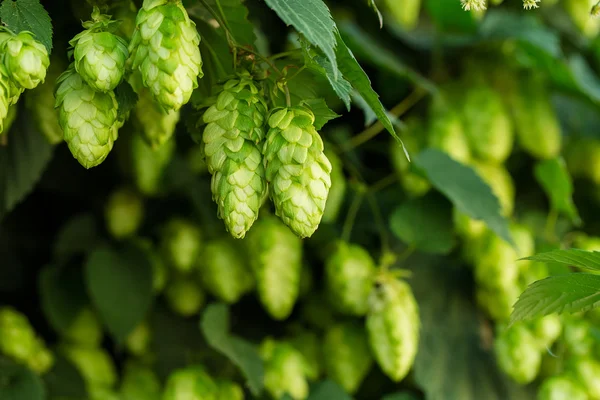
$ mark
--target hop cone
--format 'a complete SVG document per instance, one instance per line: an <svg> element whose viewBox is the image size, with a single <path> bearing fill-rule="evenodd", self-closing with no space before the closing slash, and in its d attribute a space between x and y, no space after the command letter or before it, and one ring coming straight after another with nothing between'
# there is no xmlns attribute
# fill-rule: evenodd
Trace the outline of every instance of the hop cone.
<svg viewBox="0 0 600 400"><path fill-rule="evenodd" d="M276 213L292 231L302 238L311 236L317 229L323 215L331 182L330 176L332 167L329 161L323 152L324 148L322 140L314 127L314 114L305 108L295 107L275 109L269 118L268 123L270 127L263 150L265 160L267 181L271 184L270 195L275 205Z"/></svg>
<svg viewBox="0 0 600 400"><path fill-rule="evenodd" d="M207 124L202 136L208 169L212 174L212 193L219 210L219 217L223 219L229 232L236 238L243 238L257 218L261 206L267 191L262 155L257 145L264 137L264 123L266 108L257 87L249 76L243 75L238 79L229 80L217 97L215 103L206 110L203 116L203 122Z"/></svg>
<svg viewBox="0 0 600 400"><path fill-rule="evenodd" d="M78 345L64 344L59 349L62 355L72 363L80 373L88 387L103 387L108 388L113 386L117 380L117 374L115 365L112 358L108 352L101 348Z"/></svg>
<svg viewBox="0 0 600 400"><path fill-rule="evenodd" d="M149 367L142 364L142 363L130 361L126 364L120 388L123 400L160 400L162 393L161 383L160 380L154 371Z"/></svg>
<svg viewBox="0 0 600 400"><path fill-rule="evenodd" d="M215 296L219 299L227 303L236 303L242 295L251 290L254 284L254 279L243 255L240 251L239 246L231 238L227 238L219 239L208 242L204 247L202 255L199 260L199 267L200 275L205 287Z"/></svg>
<svg viewBox="0 0 600 400"><path fill-rule="evenodd" d="M217 385L207 372L201 367L187 367L187 368L174 371L168 378L166 384L162 400L218 400L219 389Z"/></svg>
<svg viewBox="0 0 600 400"><path fill-rule="evenodd" d="M10 77L18 87L26 89L32 89L45 80L46 75L46 71L50 63L49 56L46 47L35 39L31 32L23 31L16 35L12 36L8 40L4 41L2 49L4 53L4 64Z"/></svg>
<svg viewBox="0 0 600 400"><path fill-rule="evenodd" d="M396 173L405 192L411 197L419 197L425 194L431 189L431 185L427 179L416 173L411 170L411 165L406 156L404 148L400 145L392 138L389 146L391 163ZM415 155L419 153L425 145L424 141L426 133L421 120L415 118L406 120L406 127L402 137L403 143L410 155Z"/></svg>
<svg viewBox="0 0 600 400"><path fill-rule="evenodd" d="M355 393L373 365L373 360L369 346L367 335L363 326L353 322L340 323L333 326L327 331L324 338L323 349L327 375L330 378L341 385L347 392L351 394Z"/></svg>
<svg viewBox="0 0 600 400"><path fill-rule="evenodd" d="M87 83L96 91L106 92L114 90L123 78L125 63L129 55L126 41L113 33L116 21L111 21L109 15L101 15L97 7L92 14L93 21L84 22L83 26L87 29L74 37L70 42L74 49L74 64L77 71Z"/></svg>
<svg viewBox="0 0 600 400"><path fill-rule="evenodd" d="M4 127L5 121L8 115L9 109L11 103L10 99L11 95L10 83L10 79L6 70L1 64L0 66L0 134L4 132Z"/></svg>
<svg viewBox="0 0 600 400"><path fill-rule="evenodd" d="M395 22L407 30L411 30L415 28L418 23L421 5L421 0L407 0L403 1L391 0L384 0L384 4L389 11Z"/></svg>
<svg viewBox="0 0 600 400"><path fill-rule="evenodd" d="M193 91L198 85L198 77L203 77L202 66L202 61L199 49L200 37L196 29L195 24L189 17L180 0L144 0L142 7L139 11L136 20L136 28L129 47L133 69L141 72L144 85L149 88L156 101L167 111L179 109L188 102Z"/></svg>
<svg viewBox="0 0 600 400"><path fill-rule="evenodd" d="M384 373L397 383L406 376L413 364L418 347L420 323L417 304L410 287L407 283L389 277L372 295L370 310L367 316L366 325L370 344L376 360Z"/></svg>
<svg viewBox="0 0 600 400"><path fill-rule="evenodd" d="M374 285L374 278L376 271L375 262L367 251L359 246L343 242L339 242L335 247L335 250L329 254L325 262L325 276L327 292L330 296L332 304L338 311L350 315L361 316L367 314L369 303L369 296Z"/></svg>
<svg viewBox="0 0 600 400"><path fill-rule="evenodd" d="M288 339L290 344L297 350L302 353L305 363L305 372L308 378L312 380L318 380L324 367L323 352L320 335L315 332L315 331L307 329L299 329L293 336Z"/></svg>
<svg viewBox="0 0 600 400"><path fill-rule="evenodd" d="M217 381L218 393L217 400L245 400L244 390L238 383L231 381L222 379Z"/></svg>
<svg viewBox="0 0 600 400"><path fill-rule="evenodd" d="M199 284L194 280L184 276L179 276L174 279L170 280L165 290L165 298L172 311L176 314L185 317L189 317L198 313L205 303L205 294Z"/></svg>
<svg viewBox="0 0 600 400"><path fill-rule="evenodd" d="M59 122L57 113L54 107L54 86L56 81L64 69L60 60L53 58L47 73L47 78L45 82L27 93L26 98L26 104L32 116L40 131L50 144L57 144L63 141L63 132Z"/></svg>
<svg viewBox="0 0 600 400"><path fill-rule="evenodd" d="M202 243L202 233L200 229L194 222L179 218L173 218L167 222L163 229L161 241L161 248L163 256L166 262L176 270L182 273L189 273L195 266L196 261L201 251Z"/></svg>
<svg viewBox="0 0 600 400"><path fill-rule="evenodd" d="M271 316L278 320L286 319L291 313L299 294L300 278L302 267L302 241L274 216L268 215L261 218L249 233L246 242L250 255L249 259L256 281L259 297L263 305Z"/></svg>
<svg viewBox="0 0 600 400"><path fill-rule="evenodd" d="M67 329L62 332L62 336L70 342L77 345L93 347L100 346L103 336L102 325L96 313L90 307L84 307L77 315L68 327Z"/></svg>
<svg viewBox="0 0 600 400"><path fill-rule="evenodd" d="M117 102L113 92L103 93L97 92L85 82L72 66L59 77L55 93L56 105L59 110L59 122L63 130L65 139L74 157L87 169L98 165L104 161L110 152L117 137Z"/></svg>
<svg viewBox="0 0 600 400"><path fill-rule="evenodd" d="M279 342L271 339L267 339L261 345L260 352L265 364L264 385L266 390L275 399L280 399L286 392L293 400L302 400L307 398L309 390L308 382L305 373L305 363L301 352L297 351L293 346L286 342Z"/></svg>
<svg viewBox="0 0 600 400"><path fill-rule="evenodd" d="M523 324L517 324L503 331L495 340L494 347L497 361L500 368L515 381L521 384L525 384L533 381L539 373L541 362L542 353L534 335Z"/></svg>
<svg viewBox="0 0 600 400"><path fill-rule="evenodd" d="M559 399L580 400L588 400L589 398L585 390L579 382L569 375L565 374L551 377L542 382L538 390L537 400L555 400Z"/></svg>
<svg viewBox="0 0 600 400"><path fill-rule="evenodd" d="M138 190L143 194L147 196L156 196L160 194L163 188L163 176L166 169L172 159L176 149L176 144L174 138L166 141L162 146L157 149L153 150L148 144L141 133L134 131L131 136L131 166L133 175L133 179Z"/></svg>

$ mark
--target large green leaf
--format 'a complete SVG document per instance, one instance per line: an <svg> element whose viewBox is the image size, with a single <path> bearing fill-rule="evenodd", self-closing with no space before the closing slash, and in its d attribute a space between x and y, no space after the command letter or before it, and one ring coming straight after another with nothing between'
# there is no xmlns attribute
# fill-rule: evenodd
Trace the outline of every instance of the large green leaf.
<svg viewBox="0 0 600 400"><path fill-rule="evenodd" d="M415 165L423 171L434 187L447 196L458 209L472 218L483 220L488 227L509 243L512 243L507 221L501 214L500 204L490 188L473 169L456 161L443 152L433 149L427 149L419 154L414 161Z"/></svg>
<svg viewBox="0 0 600 400"><path fill-rule="evenodd" d="M511 322L538 317L554 313L573 312L585 311L600 305L600 275L584 273L572 273L572 274L552 276L533 283L522 293L515 305L511 318Z"/></svg>
<svg viewBox="0 0 600 400"><path fill-rule="evenodd" d="M410 281L419 305L421 325L419 349L414 366L414 380L424 392L426 400L528 400L536 397L527 388L516 385L503 372L499 371L493 352L489 329L492 329L480 314L470 296L471 291L469 271L451 264L447 258L441 259L423 260L418 256L411 261L412 277Z"/></svg>
<svg viewBox="0 0 600 400"><path fill-rule="evenodd" d="M550 200L551 207L556 211L565 213L575 224L579 225L581 222L577 209L573 201L573 185L565 163L561 157L549 160L541 161L535 167L534 173L537 180L543 188Z"/></svg>
<svg viewBox="0 0 600 400"><path fill-rule="evenodd" d="M389 117L377 94L373 89L371 85L371 81L354 56L352 52L346 45L338 32L337 37L337 43L336 53L339 64L339 68L343 75L359 93L375 114L386 130L397 140L402 143L400 138L396 133Z"/></svg>
<svg viewBox="0 0 600 400"><path fill-rule="evenodd" d="M445 254L451 251L455 243L452 220L452 211L447 201L440 199L435 196L428 195L426 197L408 200L394 210L390 218L390 226L391 230L399 239L421 251L432 253Z"/></svg>
<svg viewBox="0 0 600 400"><path fill-rule="evenodd" d="M47 12L41 4L39 0L5 0L0 7L0 20L11 30L16 33L23 31L29 31L33 33L38 41L45 45L49 54L52 50L52 25L51 20Z"/></svg>
<svg viewBox="0 0 600 400"><path fill-rule="evenodd" d="M332 381L326 380L327 381L320 382L313 387L307 400L352 400L352 397L345 392L339 385Z"/></svg>
<svg viewBox="0 0 600 400"><path fill-rule="evenodd" d="M523 259L528 260L563 264L568 266L572 266L595 271L600 271L600 252L577 249L570 249L564 250L559 249L541 253Z"/></svg>
<svg viewBox="0 0 600 400"><path fill-rule="evenodd" d="M201 329L206 340L210 346L224 355L232 361L242 372L252 393L257 396L261 393L263 386L263 382L264 366L259 354L257 348L248 342L230 333L229 320L229 309L225 304L216 303L208 306L202 316L200 324Z"/></svg>
<svg viewBox="0 0 600 400"><path fill-rule="evenodd" d="M349 110L351 101L350 94L352 91L352 85L345 79L344 79L340 71L334 71L332 65L327 58L318 55L311 58L306 57L305 60L306 64L311 70L324 76L325 76L337 95L343 102L347 109Z"/></svg>
<svg viewBox="0 0 600 400"><path fill-rule="evenodd" d="M0 145L0 219L26 197L40 178L52 156L54 147L50 144L34 126L27 113L20 112L10 131L6 133L8 142L7 146Z"/></svg>
<svg viewBox="0 0 600 400"><path fill-rule="evenodd" d="M339 46L339 42L336 43L337 28L332 18L329 10L326 4L321 0L265 0L268 6L275 11L280 18L287 24L293 26L299 33L303 34L310 43L322 50L332 64L333 71L337 71L338 65L336 50L336 46Z"/></svg>
<svg viewBox="0 0 600 400"><path fill-rule="evenodd" d="M96 249L89 257L85 266L85 276L86 286L90 296L108 330L113 334L117 341L121 341L145 318L153 299L152 284L153 275L152 266L145 253L136 246L127 246L117 250L105 248Z"/></svg>
<svg viewBox="0 0 600 400"><path fill-rule="evenodd" d="M41 306L46 318L50 324L57 332L62 333L68 330L71 325L82 309L88 302L83 283L82 269L78 266L74 267L70 265L60 266L54 265L50 265L41 270L39 277L39 291L41 299Z"/></svg>
<svg viewBox="0 0 600 400"><path fill-rule="evenodd" d="M24 366L16 364L6 359L0 358L0 399L5 400L46 400L46 395L43 383L37 375Z"/></svg>

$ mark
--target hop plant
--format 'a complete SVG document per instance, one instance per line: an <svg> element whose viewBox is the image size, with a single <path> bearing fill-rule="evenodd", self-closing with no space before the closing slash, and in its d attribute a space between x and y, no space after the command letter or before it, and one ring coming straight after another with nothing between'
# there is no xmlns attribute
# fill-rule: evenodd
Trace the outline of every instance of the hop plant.
<svg viewBox="0 0 600 400"><path fill-rule="evenodd" d="M115 365L110 355L104 349L80 345L64 344L59 347L59 352L76 367L83 378L88 388L98 387L107 388L113 387L117 381L117 374Z"/></svg>
<svg viewBox="0 0 600 400"><path fill-rule="evenodd" d="M539 400L557 400L561 399L578 400L588 400L589 398L584 388L572 377L568 375L558 375L547 379L539 386L537 398Z"/></svg>
<svg viewBox="0 0 600 400"><path fill-rule="evenodd" d="M217 383L218 389L218 393L217 400L244 400L245 396L244 397L244 392L241 386L234 382L226 380L219 380L215 383Z"/></svg>
<svg viewBox="0 0 600 400"><path fill-rule="evenodd" d="M9 132L15 120L16 120L18 107L14 106L9 106L7 115L4 121L3 120L2 130L0 130L0 135L5 132ZM2 122L1 120L0 123Z"/></svg>
<svg viewBox="0 0 600 400"><path fill-rule="evenodd" d="M63 71L63 64L59 58L52 58L51 63L47 71L47 77L46 81L27 93L26 98L26 105L39 129L48 142L52 144L57 144L63 141L63 132L59 122L57 113L54 107L54 88L55 82Z"/></svg>
<svg viewBox="0 0 600 400"><path fill-rule="evenodd" d="M64 139L67 143L71 152L81 165L88 169L98 165L104 161L112 149L114 142L118 138L117 117L118 106L114 92L101 93L96 91L83 80L72 65L58 78L55 92L56 106L59 110L59 123L64 133Z"/></svg>
<svg viewBox="0 0 600 400"><path fill-rule="evenodd" d="M369 306L369 297L375 282L376 265L374 261L368 252L360 246L342 242L337 242L334 249L328 256L325 261L325 279L328 293L331 299L331 304L340 312L351 315L361 316L367 313Z"/></svg>
<svg viewBox="0 0 600 400"><path fill-rule="evenodd" d="M106 202L105 213L105 218L107 229L112 236L117 239L123 239L133 236L139 228L143 221L144 211L143 199L136 192L126 188L121 188L112 193Z"/></svg>
<svg viewBox="0 0 600 400"><path fill-rule="evenodd" d="M267 186L261 152L258 145L264 138L264 126L266 107L258 88L248 74L242 74L238 78L227 81L213 103L203 114L202 120L206 125L202 137L208 170L213 175L211 186L214 200L218 206L219 217L224 220L227 229L234 238L243 238L258 217L259 210L267 193Z"/></svg>
<svg viewBox="0 0 600 400"><path fill-rule="evenodd" d="M201 250L202 240L202 234L198 226L192 222L181 218L174 218L169 220L163 229L162 235L161 246L162 253L167 263L177 270L183 273L190 272L194 267Z"/></svg>
<svg viewBox="0 0 600 400"><path fill-rule="evenodd" d="M5 124L7 117L9 113L9 108L11 105L11 92L8 74L4 66L0 65L0 134L5 132Z"/></svg>
<svg viewBox="0 0 600 400"><path fill-rule="evenodd" d="M486 9L486 0L461 0L461 2L462 6L465 11L470 11L472 10L477 11L481 11Z"/></svg>
<svg viewBox="0 0 600 400"><path fill-rule="evenodd" d="M275 217L270 215L266 215L260 219L249 233L246 241L251 267L255 277L260 301L271 316L278 320L286 319L290 314L298 297L302 264L302 241Z"/></svg>
<svg viewBox="0 0 600 400"><path fill-rule="evenodd" d="M196 29L195 24L189 17L180 0L144 0L142 7L139 11L136 20L136 27L129 48L133 70L140 70L143 83L150 91L157 102L165 111L178 110L189 101L193 90L198 86L198 78L203 76L201 55L199 48L200 37Z"/></svg>
<svg viewBox="0 0 600 400"><path fill-rule="evenodd" d="M412 30L418 24L421 4L421 0L411 0L400 2L393 0L386 0L383 2L393 18L394 21L407 30Z"/></svg>
<svg viewBox="0 0 600 400"><path fill-rule="evenodd" d="M162 400L178 400L182 399L191 400L218 400L219 388L215 382L203 368L199 367L189 367L172 372L169 376L167 380Z"/></svg>
<svg viewBox="0 0 600 400"><path fill-rule="evenodd" d="M328 377L342 386L347 392L351 394L355 393L373 365L373 360L369 346L367 335L364 327L353 322L349 322L334 325L326 332L323 344L323 348L326 370Z"/></svg>
<svg viewBox="0 0 600 400"><path fill-rule="evenodd" d="M446 104L448 100L444 97L438 95L434 100L429 111L429 115L428 144L431 148L436 148L446 153L455 160L465 164L471 162L471 153L462 120L459 113Z"/></svg>
<svg viewBox="0 0 600 400"><path fill-rule="evenodd" d="M521 384L525 384L534 380L539 373L541 362L541 350L535 337L529 329L524 324L517 324L501 332L495 340L494 348L499 367L516 382Z"/></svg>
<svg viewBox="0 0 600 400"><path fill-rule="evenodd" d="M589 395L591 399L596 399L600 398L600 382L598 379L600 372L600 362L589 356L585 357L578 357L572 360L571 361L571 368L574 372L579 382Z"/></svg>
<svg viewBox="0 0 600 400"><path fill-rule="evenodd" d="M74 64L76 70L90 87L97 91L106 92L114 90L123 79L126 61L129 55L126 40L114 34L117 28L118 22L111 20L109 15L100 14L99 8L93 7L92 20L83 23L85 30L74 37L69 43L74 49Z"/></svg>
<svg viewBox="0 0 600 400"><path fill-rule="evenodd" d="M292 231L302 238L309 237L315 232L322 218L331 184L331 164L323 152L324 148L323 141L314 127L315 116L311 111L303 107L281 108L273 110L268 120L269 129L263 151L265 159L266 173L267 180L270 184L270 196L275 205L276 213Z"/></svg>
<svg viewBox="0 0 600 400"><path fill-rule="evenodd" d="M128 362L125 366L123 376L120 387L120 393L123 399L124 400L160 400L162 395L162 390L160 381L158 377L151 369L137 362Z"/></svg>
<svg viewBox="0 0 600 400"><path fill-rule="evenodd" d="M138 356L142 356L146 354L149 348L152 337L151 331L150 327L147 322L143 322L138 324L134 330L128 335L125 342L128 350L131 354Z"/></svg>
<svg viewBox="0 0 600 400"><path fill-rule="evenodd" d="M204 305L206 296L199 284L185 276L178 276L169 282L165 290L165 297L169 306L173 312L184 317L189 317L197 314Z"/></svg>
<svg viewBox="0 0 600 400"><path fill-rule="evenodd" d="M302 329L293 336L288 339L288 342L298 351L302 353L305 363L305 372L307 377L312 380L317 380L321 375L324 365L322 344L319 336L313 331Z"/></svg>
<svg viewBox="0 0 600 400"><path fill-rule="evenodd" d="M322 222L329 223L334 222L338 216L344 201L347 189L347 185L346 178L343 173L342 162L338 156L326 147L325 148L325 154L332 166L331 177L331 185L322 219Z"/></svg>
<svg viewBox="0 0 600 400"><path fill-rule="evenodd" d="M411 289L407 283L390 276L385 276L380 279L380 286L371 293L370 308L367 315L366 324L370 346L377 362L385 374L397 383L406 376L413 364L418 348L420 324L417 304Z"/></svg>
<svg viewBox="0 0 600 400"><path fill-rule="evenodd" d="M427 193L431 187L429 181L411 170L411 165L406 156L404 146L410 155L417 155L424 147L425 132L423 124L420 119L412 118L406 120L406 129L404 130L402 138L403 142L403 146L399 145L393 138L389 146L391 163L396 173L405 192L412 197L419 197Z"/></svg>
<svg viewBox="0 0 600 400"><path fill-rule="evenodd" d="M540 7L539 6L540 0L523 0L523 5L524 9L528 10L532 9Z"/></svg>
<svg viewBox="0 0 600 400"><path fill-rule="evenodd" d="M80 311L72 322L62 334L65 339L72 344L93 347L99 346L103 338L102 325L95 312L87 306Z"/></svg>
<svg viewBox="0 0 600 400"><path fill-rule="evenodd" d="M590 10L597 5L597 0L566 0L562 2L565 9L571 18L572 22L578 30L591 39L595 37L600 31L600 20L591 17Z"/></svg>
<svg viewBox="0 0 600 400"><path fill-rule="evenodd" d="M36 87L45 80L47 70L50 64L49 56L46 47L36 40L33 33L26 31L21 31L19 34L1 38L3 55L3 62L9 77L18 88L27 89L32 89Z"/></svg>
<svg viewBox="0 0 600 400"><path fill-rule="evenodd" d="M224 302L232 304L237 302L241 296L252 289L254 285L254 278L249 268L246 264L246 260L244 255L230 237L211 241L206 243L199 261L199 268L200 276L207 290Z"/></svg>
<svg viewBox="0 0 600 400"><path fill-rule="evenodd" d="M132 131L130 146L131 167L133 178L136 187L142 194L152 197L157 196L162 193L163 185L163 176L166 169L172 159L176 149L176 144L174 138L172 138L156 149L152 148L145 139L145 135L137 130Z"/></svg>

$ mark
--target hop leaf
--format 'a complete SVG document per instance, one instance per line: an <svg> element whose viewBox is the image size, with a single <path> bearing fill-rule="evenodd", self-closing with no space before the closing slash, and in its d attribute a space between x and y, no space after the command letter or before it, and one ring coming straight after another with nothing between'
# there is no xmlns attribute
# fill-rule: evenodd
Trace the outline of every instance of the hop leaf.
<svg viewBox="0 0 600 400"><path fill-rule="evenodd" d="M267 185L261 152L257 145L264 137L264 124L266 109L259 90L247 73L236 79L228 80L214 102L203 114L202 121L207 124L202 137L208 170L212 173L212 193L219 210L219 217L223 219L228 230L234 238L243 238L258 217L259 210L267 193Z"/></svg>
<svg viewBox="0 0 600 400"><path fill-rule="evenodd" d="M85 81L96 91L106 92L114 90L122 80L125 68L125 63L129 55L126 41L112 32L116 21L111 21L109 15L101 15L96 6L92 15L93 20L83 24L87 29L74 37L70 42L74 49L75 68Z"/></svg>
<svg viewBox="0 0 600 400"><path fill-rule="evenodd" d="M84 81L72 64L57 80L57 87L55 92L56 106L59 110L59 123L63 130L65 139L74 157L87 169L98 165L104 161L112 149L114 142L118 136L117 113L117 102L113 92L102 93L96 91Z"/></svg>
<svg viewBox="0 0 600 400"><path fill-rule="evenodd" d="M265 159L267 181L271 184L270 189L270 196L275 205L276 213L292 231L302 238L311 236L317 229L323 215L331 182L330 176L332 167L324 152L323 141L314 127L314 114L306 108L299 107L274 109L268 121L269 129L263 151Z"/></svg>
<svg viewBox="0 0 600 400"><path fill-rule="evenodd" d="M193 90L198 86L198 78L203 76L202 68L202 61L199 48L200 37L196 29L195 24L189 17L180 0L144 0L142 7L139 11L136 20L136 28L131 41L129 49L131 54L132 68L141 72L143 83L150 91L158 103L163 107L165 111L178 110L189 101Z"/></svg>
<svg viewBox="0 0 600 400"><path fill-rule="evenodd" d="M377 362L385 374L390 377L393 381L398 382L406 376L413 364L418 348L420 323L417 304L409 285L402 281L386 276L377 290L372 293L370 309L366 321L370 345Z"/></svg>
<svg viewBox="0 0 600 400"><path fill-rule="evenodd" d="M12 36L3 43L2 48L4 52L4 63L9 75L19 88L32 89L45 80L47 69L50 63L49 56L46 47L35 39L33 34L27 31L23 31L16 35Z"/></svg>
<svg viewBox="0 0 600 400"><path fill-rule="evenodd" d="M302 266L302 241L275 217L268 215L258 220L254 227L249 233L246 240L251 266L256 280L259 298L261 302L271 316L278 320L286 319L290 314L298 297L299 291Z"/></svg>

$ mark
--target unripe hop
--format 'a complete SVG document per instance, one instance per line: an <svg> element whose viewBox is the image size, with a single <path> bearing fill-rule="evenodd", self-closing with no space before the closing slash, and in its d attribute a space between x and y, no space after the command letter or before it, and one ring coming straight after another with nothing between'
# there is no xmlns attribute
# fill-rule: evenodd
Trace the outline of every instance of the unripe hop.
<svg viewBox="0 0 600 400"><path fill-rule="evenodd" d="M26 31L22 31L17 35L13 36L3 43L4 57L4 64L9 75L14 82L20 87L26 89L32 89L44 82L46 76L46 72L50 64L49 56L46 47L35 39L33 33Z"/></svg>
<svg viewBox="0 0 600 400"><path fill-rule="evenodd" d="M514 380L518 383L523 384L529 383L535 379L539 372L541 363L541 351L534 335L522 324L515 324L510 328L502 332L496 339L494 345L495 352L498 364L501 369Z"/></svg>

